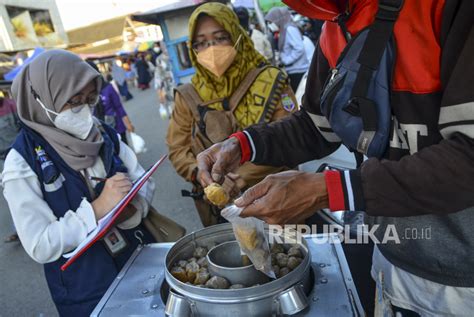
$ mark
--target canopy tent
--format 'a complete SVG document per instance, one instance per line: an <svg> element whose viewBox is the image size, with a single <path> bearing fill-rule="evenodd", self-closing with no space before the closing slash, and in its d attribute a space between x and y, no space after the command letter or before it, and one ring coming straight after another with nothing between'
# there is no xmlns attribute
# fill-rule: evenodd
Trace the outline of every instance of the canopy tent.
<svg viewBox="0 0 474 317"><path fill-rule="evenodd" d="M282 1L278 0L258 0L259 5L261 9L264 13L267 13L271 8L276 7L286 6Z"/></svg>
<svg viewBox="0 0 474 317"><path fill-rule="evenodd" d="M151 41L146 41L148 42L143 42L138 45L136 50L139 52L144 52L148 50L153 48L155 42Z"/></svg>
<svg viewBox="0 0 474 317"><path fill-rule="evenodd" d="M254 1L252 0L236 0L232 2L232 3L234 7L244 7L250 9L254 9Z"/></svg>
<svg viewBox="0 0 474 317"><path fill-rule="evenodd" d="M196 6L203 1L197 0L180 0L175 2L168 5L158 7L158 8L142 13L132 15L133 20L142 22L150 24L160 24L160 17L164 16L164 15L168 16L172 16L176 11L176 13L184 9L196 7Z"/></svg>
<svg viewBox="0 0 474 317"><path fill-rule="evenodd" d="M9 72L5 74L4 75L4 79L10 81L12 81L16 76L23 68L26 65L33 60L39 55L43 52L45 51L45 49L40 47L37 47L31 56L24 60L23 64L13 69Z"/></svg>

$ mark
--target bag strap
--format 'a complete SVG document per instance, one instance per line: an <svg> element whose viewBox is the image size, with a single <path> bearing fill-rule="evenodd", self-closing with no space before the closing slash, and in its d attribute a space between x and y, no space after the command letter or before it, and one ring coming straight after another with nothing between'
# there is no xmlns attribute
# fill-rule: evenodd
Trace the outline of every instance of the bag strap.
<svg viewBox="0 0 474 317"><path fill-rule="evenodd" d="M197 123L200 121L200 114L198 108L203 102L201 98L194 88L192 84L184 84L175 88L175 95L178 91L184 100L191 111Z"/></svg>
<svg viewBox="0 0 474 317"><path fill-rule="evenodd" d="M229 101L227 110L234 111L237 107L242 99L245 95L256 79L259 75L261 73L271 65L265 65L265 66L253 69L249 72L247 74L239 86L234 92L230 98ZM223 105L225 109L225 105L223 104Z"/></svg>
<svg viewBox="0 0 474 317"><path fill-rule="evenodd" d="M378 70L382 56L393 32L394 25L404 4L404 0L379 0L378 9L374 22L370 27L366 40L358 58L358 62L360 66L351 94L350 104L348 110L356 108L361 115L364 127L364 131L377 131L377 117L376 108L374 102L366 98L373 73Z"/></svg>

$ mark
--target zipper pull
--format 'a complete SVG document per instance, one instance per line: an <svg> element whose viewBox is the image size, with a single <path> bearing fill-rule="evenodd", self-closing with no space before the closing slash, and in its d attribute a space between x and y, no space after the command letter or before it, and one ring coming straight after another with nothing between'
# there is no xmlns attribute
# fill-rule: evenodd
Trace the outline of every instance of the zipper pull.
<svg viewBox="0 0 474 317"><path fill-rule="evenodd" d="M336 77L338 73L338 69L336 68L332 69L331 70L331 76L329 81L329 85L331 85L335 79L335 77Z"/></svg>

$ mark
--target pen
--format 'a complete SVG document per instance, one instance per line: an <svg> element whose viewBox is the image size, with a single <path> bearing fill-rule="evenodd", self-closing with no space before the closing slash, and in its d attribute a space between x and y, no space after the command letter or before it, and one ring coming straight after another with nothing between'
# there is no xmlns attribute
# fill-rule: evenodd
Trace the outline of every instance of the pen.
<svg viewBox="0 0 474 317"><path fill-rule="evenodd" d="M103 178L91 176L88 178L93 181L103 182L107 181L107 178Z"/></svg>

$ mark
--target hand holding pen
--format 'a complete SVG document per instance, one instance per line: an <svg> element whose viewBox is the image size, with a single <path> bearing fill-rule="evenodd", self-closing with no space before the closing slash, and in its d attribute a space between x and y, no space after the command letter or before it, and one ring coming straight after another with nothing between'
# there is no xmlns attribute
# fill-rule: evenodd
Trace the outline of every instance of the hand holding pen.
<svg viewBox="0 0 474 317"><path fill-rule="evenodd" d="M97 220L101 219L104 216L119 202L129 192L132 187L132 183L129 178L127 174L123 173L116 173L115 175L107 179L92 177L89 178L92 180L105 181L104 187L100 195L92 202L92 206Z"/></svg>

